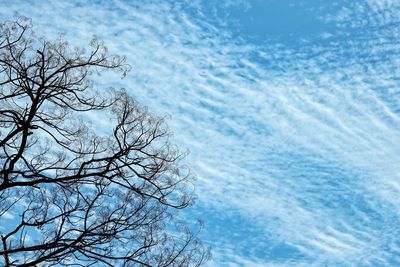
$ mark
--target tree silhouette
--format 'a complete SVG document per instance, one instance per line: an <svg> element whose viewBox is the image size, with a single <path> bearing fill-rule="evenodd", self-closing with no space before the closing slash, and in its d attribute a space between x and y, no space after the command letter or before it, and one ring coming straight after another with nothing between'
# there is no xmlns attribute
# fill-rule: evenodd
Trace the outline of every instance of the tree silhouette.
<svg viewBox="0 0 400 267"><path fill-rule="evenodd" d="M0 233L0 263L6 266L52 266L58 265L88 266L199 266L207 259L208 253L197 237L198 231L193 232L183 223L174 221L176 211L191 205L193 198L193 175L179 162L183 155L175 146L169 143L170 132L162 119L151 114L123 91L110 89L96 90L91 77L95 74L107 69L121 72L124 76L129 67L124 57L109 55L104 44L96 39L91 40L89 51L71 46L61 37L54 42L38 38L33 33L28 19L19 17L13 21L0 24ZM96 121L110 127L91 125Z"/></svg>

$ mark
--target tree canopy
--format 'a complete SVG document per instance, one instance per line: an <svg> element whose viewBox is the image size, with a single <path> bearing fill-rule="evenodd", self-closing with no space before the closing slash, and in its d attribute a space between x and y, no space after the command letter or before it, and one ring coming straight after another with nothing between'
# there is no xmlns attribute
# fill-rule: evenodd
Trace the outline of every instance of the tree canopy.
<svg viewBox="0 0 400 267"><path fill-rule="evenodd" d="M19 17L12 21L0 24L0 233L0 263L6 266L68 265L75 266L199 266L207 259L208 253L194 232L185 223L174 220L176 211L193 203L193 175L180 161L184 153L169 142L171 133L163 119L152 114L140 105L124 91L98 87L93 80L95 74L108 70L120 72L124 76L129 69L124 57L109 54L103 43L95 38L91 41L87 50L69 45L63 38L47 40L35 36L28 19ZM102 122L110 128L95 126L96 121Z"/></svg>

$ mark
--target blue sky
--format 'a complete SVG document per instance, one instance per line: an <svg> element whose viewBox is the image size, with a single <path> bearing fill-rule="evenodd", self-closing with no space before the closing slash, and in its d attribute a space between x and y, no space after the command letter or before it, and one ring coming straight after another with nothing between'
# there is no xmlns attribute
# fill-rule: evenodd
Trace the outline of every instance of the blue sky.
<svg viewBox="0 0 400 267"><path fill-rule="evenodd" d="M104 40L110 51L126 55L133 68L126 79L104 75L99 79L127 89L130 94L156 114L170 114L169 126L174 132L174 142L191 151L186 161L197 175L197 204L182 214L187 220L197 216L205 222L202 239L213 248L213 257L208 266L396 266L400 265L400 36L400 2L393 0L371 0L333 1L319 0L297 1L281 0L171 1L53 1L1 1L0 16L5 19L15 12L32 17L36 34L51 38L63 31L70 42L84 47L94 34Z"/></svg>

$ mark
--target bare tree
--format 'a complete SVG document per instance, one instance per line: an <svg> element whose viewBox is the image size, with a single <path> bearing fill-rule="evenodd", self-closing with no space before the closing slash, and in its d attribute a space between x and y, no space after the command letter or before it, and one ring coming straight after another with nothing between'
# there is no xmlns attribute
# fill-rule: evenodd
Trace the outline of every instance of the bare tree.
<svg viewBox="0 0 400 267"><path fill-rule="evenodd" d="M34 37L29 20L17 17L14 21L0 24L0 261L6 266L53 266L57 265L86 266L198 266L207 259L208 253L197 237L197 231L193 232L185 224L174 222L176 211L191 205L193 198L193 177L188 170L179 163L183 155L169 141L170 132L161 118L152 115L124 92L111 89L95 90L92 75L106 69L121 71L123 75L129 68L123 57L109 55L105 46L96 39L91 40L89 52L72 47L61 38L55 41L49 41ZM114 126L109 128L91 126L90 116Z"/></svg>

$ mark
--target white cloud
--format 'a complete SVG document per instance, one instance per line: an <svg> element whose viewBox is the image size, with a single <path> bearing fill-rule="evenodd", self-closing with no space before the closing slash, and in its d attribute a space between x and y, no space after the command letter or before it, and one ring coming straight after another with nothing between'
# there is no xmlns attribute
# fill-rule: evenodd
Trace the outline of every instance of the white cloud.
<svg viewBox="0 0 400 267"><path fill-rule="evenodd" d="M128 88L131 95L157 113L173 115L170 124L175 133L175 140L192 151L188 160L199 177L198 188L200 212L206 214L208 209L229 213L233 210L250 221L246 226L264 228L253 241L241 235L241 242L249 246L257 246L264 242L271 248L283 242L296 249L303 257L296 256L277 259L273 256L251 255L236 250L229 240L237 231L219 236L208 236L210 242L218 243L226 249L218 249L214 262L231 262L232 266L308 266L361 264L366 265L386 264L398 260L399 245L396 240L400 233L398 211L391 209L399 203L396 199L400 169L400 129L398 77L400 73L396 56L398 43L389 38L400 36L395 29L377 30L373 27L386 24L393 20L399 9L393 1L358 1L325 20L345 27L349 26L365 29L364 35L332 41L325 46L311 45L295 50L274 43L261 48L232 38L227 31L221 31L195 15L196 9L173 3L153 1L137 4L123 1L90 3L75 1L40 2L15 1L0 11L1 17L8 16L13 9L33 18L36 33L53 37L57 31L65 31L72 43L82 45L89 41L91 34L95 33L107 43L112 51L123 52L134 67L128 78L117 84ZM218 227L205 217L206 227Z"/></svg>

